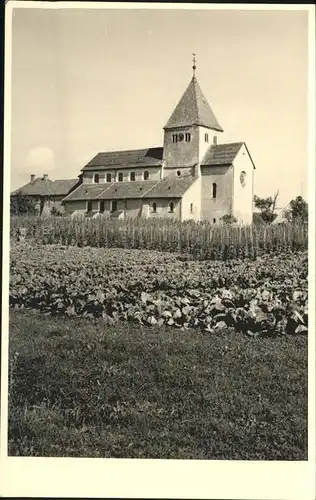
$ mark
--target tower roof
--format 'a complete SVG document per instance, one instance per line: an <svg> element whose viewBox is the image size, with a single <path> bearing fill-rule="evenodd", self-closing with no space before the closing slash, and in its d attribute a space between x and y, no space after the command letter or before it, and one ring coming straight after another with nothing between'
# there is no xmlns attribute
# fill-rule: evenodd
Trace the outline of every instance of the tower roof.
<svg viewBox="0 0 316 500"><path fill-rule="evenodd" d="M212 110L203 93L195 76L193 76L188 86L172 114L164 128L166 129L180 127L184 126L199 125L222 132L223 130L219 124Z"/></svg>

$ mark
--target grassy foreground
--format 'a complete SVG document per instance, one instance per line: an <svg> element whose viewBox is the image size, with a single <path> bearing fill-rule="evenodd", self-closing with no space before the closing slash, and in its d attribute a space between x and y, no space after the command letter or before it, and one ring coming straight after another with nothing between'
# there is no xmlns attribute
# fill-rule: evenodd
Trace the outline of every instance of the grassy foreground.
<svg viewBox="0 0 316 500"><path fill-rule="evenodd" d="M31 456L202 459L269 460L307 460L307 337L287 337L253 340L229 330L209 334L198 331L188 331L135 327L128 324L111 327L84 319L53 318L36 312L21 310L10 310L9 455Z"/></svg>

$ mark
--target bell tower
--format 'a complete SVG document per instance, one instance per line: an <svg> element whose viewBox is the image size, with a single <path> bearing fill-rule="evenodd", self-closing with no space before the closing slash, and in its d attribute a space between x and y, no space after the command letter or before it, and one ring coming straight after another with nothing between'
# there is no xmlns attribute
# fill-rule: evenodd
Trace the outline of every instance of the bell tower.
<svg viewBox="0 0 316 500"><path fill-rule="evenodd" d="M218 133L222 133L223 131L216 118L201 89L195 75L196 69L196 63L195 54L193 54L193 74L190 82L164 128L164 176L174 174L179 176L191 173L197 170L200 162L208 148L217 140Z"/></svg>

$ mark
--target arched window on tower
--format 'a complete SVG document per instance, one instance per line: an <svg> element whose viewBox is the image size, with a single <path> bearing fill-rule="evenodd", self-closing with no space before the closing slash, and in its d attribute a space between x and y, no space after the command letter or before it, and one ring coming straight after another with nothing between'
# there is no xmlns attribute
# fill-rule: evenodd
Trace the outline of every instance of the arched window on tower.
<svg viewBox="0 0 316 500"><path fill-rule="evenodd" d="M144 180L148 180L149 176L149 172L146 170L145 169L143 176Z"/></svg>
<svg viewBox="0 0 316 500"><path fill-rule="evenodd" d="M130 173L130 179L131 181L135 181L136 175L135 177L135 172L133 171L131 172Z"/></svg>
<svg viewBox="0 0 316 500"><path fill-rule="evenodd" d="M106 177L106 181L107 183L111 183L112 179L111 173L107 173Z"/></svg>
<svg viewBox="0 0 316 500"><path fill-rule="evenodd" d="M95 173L97 174L94 174L94 183L99 183L99 174Z"/></svg>
<svg viewBox="0 0 316 500"><path fill-rule="evenodd" d="M218 184L214 183L212 185L212 197L214 200L217 196L217 185Z"/></svg>

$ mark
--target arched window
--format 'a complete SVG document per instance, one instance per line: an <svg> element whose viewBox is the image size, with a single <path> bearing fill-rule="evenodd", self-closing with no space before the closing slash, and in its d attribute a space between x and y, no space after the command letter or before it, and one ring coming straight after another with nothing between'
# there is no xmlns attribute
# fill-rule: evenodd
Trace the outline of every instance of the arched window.
<svg viewBox="0 0 316 500"><path fill-rule="evenodd" d="M174 203L172 202L170 202L169 207L169 212L172 213L174 212Z"/></svg>
<svg viewBox="0 0 316 500"><path fill-rule="evenodd" d="M118 182L123 182L123 174L124 173L120 172L118 174Z"/></svg>
<svg viewBox="0 0 316 500"><path fill-rule="evenodd" d="M95 173L97 174L94 174L94 183L99 183L99 174Z"/></svg>
<svg viewBox="0 0 316 500"><path fill-rule="evenodd" d="M157 211L157 204L154 202L152 205L153 213L156 213Z"/></svg>
<svg viewBox="0 0 316 500"><path fill-rule="evenodd" d="M213 218L213 222L215 225L216 221L216 218Z"/></svg>
<svg viewBox="0 0 316 500"><path fill-rule="evenodd" d="M218 184L214 183L212 185L212 198L216 198L217 196L217 185Z"/></svg>
<svg viewBox="0 0 316 500"><path fill-rule="evenodd" d="M193 203L191 203L190 206L190 212L193 213Z"/></svg>
<svg viewBox="0 0 316 500"><path fill-rule="evenodd" d="M111 183L112 179L111 173L108 173L106 176L106 182Z"/></svg>
<svg viewBox="0 0 316 500"><path fill-rule="evenodd" d="M135 181L135 172L131 172L130 175L130 179L131 181Z"/></svg>
<svg viewBox="0 0 316 500"><path fill-rule="evenodd" d="M148 180L149 176L149 172L146 170L145 169L143 176L144 180Z"/></svg>
<svg viewBox="0 0 316 500"><path fill-rule="evenodd" d="M177 172L177 176L181 176L181 172L179 169Z"/></svg>

